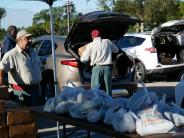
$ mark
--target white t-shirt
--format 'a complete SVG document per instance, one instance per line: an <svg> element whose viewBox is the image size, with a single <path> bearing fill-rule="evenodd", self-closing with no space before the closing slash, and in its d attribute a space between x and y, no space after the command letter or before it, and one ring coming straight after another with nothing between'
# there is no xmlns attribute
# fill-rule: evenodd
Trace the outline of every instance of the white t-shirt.
<svg viewBox="0 0 184 138"><path fill-rule="evenodd" d="M96 65L103 65L112 64L112 52L115 53L117 53L119 50L117 46L109 40L107 39L101 39L101 37L98 37L94 39L93 42L90 43L86 45L86 48L83 53L80 59L83 62L85 62L89 60L89 59L91 60L90 64L91 66Z"/></svg>
<svg viewBox="0 0 184 138"><path fill-rule="evenodd" d="M40 70L41 64L41 63L40 59L36 53L31 49L30 50L30 55L29 55L23 51L21 49L19 46L17 46L5 54L0 63L0 69L6 72L8 72L8 80L10 84L15 84L28 85L32 85L36 84L40 82L42 78L41 73L41 68Z"/></svg>

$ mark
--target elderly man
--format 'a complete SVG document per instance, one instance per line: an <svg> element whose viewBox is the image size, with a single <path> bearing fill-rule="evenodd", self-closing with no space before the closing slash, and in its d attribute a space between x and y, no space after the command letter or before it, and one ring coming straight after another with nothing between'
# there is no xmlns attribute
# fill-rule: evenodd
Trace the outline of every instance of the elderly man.
<svg viewBox="0 0 184 138"><path fill-rule="evenodd" d="M38 104L39 104L40 100L40 84L39 84L42 78L40 69L41 63L40 59L34 51L30 48L31 42L31 38L32 34L30 34L24 30L18 32L16 39L17 44L15 48L6 53L0 63L0 86L4 84L3 79L4 72L8 72L8 81L11 86L13 90L13 91L24 92L28 93L30 96L23 95L24 100L22 104L29 106L34 106Z"/></svg>
<svg viewBox="0 0 184 138"><path fill-rule="evenodd" d="M119 51L118 47L109 40L107 39L102 39L100 33L100 31L95 29L91 32L91 36L93 40L93 41L87 45L80 59L83 62L85 62L89 60L90 58L90 65L93 67L92 72L91 84L91 88L93 88L97 85L100 84L100 88L106 91L108 95L112 96L112 56L112 52L116 53Z"/></svg>

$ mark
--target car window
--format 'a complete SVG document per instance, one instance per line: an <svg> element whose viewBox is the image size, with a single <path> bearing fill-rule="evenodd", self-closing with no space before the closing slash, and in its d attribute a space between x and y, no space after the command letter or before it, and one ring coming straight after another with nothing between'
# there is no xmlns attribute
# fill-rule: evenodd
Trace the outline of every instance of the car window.
<svg viewBox="0 0 184 138"><path fill-rule="evenodd" d="M123 37L119 40L117 44L119 48L125 48L137 46L142 44L145 40L145 38L138 37L132 36L125 36Z"/></svg>
<svg viewBox="0 0 184 138"><path fill-rule="evenodd" d="M52 45L50 40L44 40L41 44L41 45L38 50L38 55L40 56L44 56L52 54ZM57 46L55 43L55 48L56 50Z"/></svg>

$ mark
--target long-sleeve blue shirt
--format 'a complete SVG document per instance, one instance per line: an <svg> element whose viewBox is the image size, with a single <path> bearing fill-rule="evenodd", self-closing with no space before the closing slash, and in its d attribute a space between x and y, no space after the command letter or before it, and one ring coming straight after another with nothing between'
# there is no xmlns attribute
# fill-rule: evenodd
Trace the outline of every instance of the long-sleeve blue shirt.
<svg viewBox="0 0 184 138"><path fill-rule="evenodd" d="M16 46L16 42L10 35L6 35L6 36L3 41L2 53L4 56L4 54L12 49Z"/></svg>

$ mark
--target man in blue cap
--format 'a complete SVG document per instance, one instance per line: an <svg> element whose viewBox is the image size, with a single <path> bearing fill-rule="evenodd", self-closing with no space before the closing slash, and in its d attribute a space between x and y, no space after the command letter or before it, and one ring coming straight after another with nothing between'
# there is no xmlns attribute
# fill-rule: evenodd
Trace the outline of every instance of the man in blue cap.
<svg viewBox="0 0 184 138"><path fill-rule="evenodd" d="M91 43L87 44L85 49L83 53L80 58L80 59L82 62L86 62L90 60L90 64L93 68L92 71L91 84L91 88L93 88L99 84L100 84L100 88L106 91L108 95L112 96L112 56L112 52L116 54L119 50L117 46L108 39L103 39L102 40L100 31L97 29L91 31L91 36L93 41Z"/></svg>

